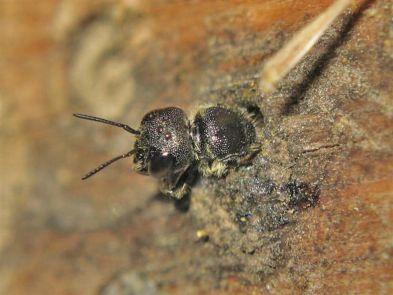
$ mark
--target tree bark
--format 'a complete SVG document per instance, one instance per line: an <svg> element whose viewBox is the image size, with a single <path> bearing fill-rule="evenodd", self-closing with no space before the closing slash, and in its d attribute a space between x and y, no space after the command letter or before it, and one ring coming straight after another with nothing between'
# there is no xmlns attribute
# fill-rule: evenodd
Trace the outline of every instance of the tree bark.
<svg viewBox="0 0 393 295"><path fill-rule="evenodd" d="M37 2L4 1L0 5L2 28L0 97L2 189L0 249L0 294L198 294L202 293L225 294L392 294L393 180L393 155L392 49L391 31L392 5L389 0L370 1L355 15L347 13L340 17L299 65L281 82L277 91L267 96L259 91L258 80L263 63L305 25L330 5L333 1L109 1L44 0ZM126 161L110 167L89 181L81 182L79 177L97 164L130 149L134 139L118 130L74 120L71 113L86 113L124 122L137 128L144 112L172 104L181 107L191 116L204 103L224 103L235 108L247 108L262 113L263 122L257 131L262 150L250 165L232 169L227 177L220 179L201 179L192 191L190 206L186 212L176 209L170 200L158 194L157 185L153 178L130 173L130 163Z"/></svg>

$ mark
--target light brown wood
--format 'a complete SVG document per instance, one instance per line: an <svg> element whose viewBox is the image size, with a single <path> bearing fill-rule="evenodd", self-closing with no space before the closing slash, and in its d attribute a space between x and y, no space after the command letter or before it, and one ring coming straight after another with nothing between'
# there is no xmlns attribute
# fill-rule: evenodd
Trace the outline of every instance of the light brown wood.
<svg viewBox="0 0 393 295"><path fill-rule="evenodd" d="M337 20L301 63L279 83L277 92L269 96L259 93L258 82L260 67L297 32L329 6L333 1L112 1L43 0L39 1L1 1L0 6L1 32L0 61L1 178L0 248L0 294L113 294L122 286L141 294L159 290L173 294L392 294L393 172L392 42L388 32L393 9L389 0L369 1L353 19L345 15ZM264 148L251 166L232 171L224 180L202 180L193 190L191 206L187 213L181 213L161 197L155 197L157 186L153 179L131 173L128 161L113 165L89 181L81 183L80 178L90 167L131 148L134 140L120 131L74 120L71 113L79 112L115 119L137 127L143 114L152 109L176 104L191 114L200 103L255 104L266 117L259 136ZM279 190L292 180L307 183L310 197L319 190L316 204L300 202L289 208L289 195Z"/></svg>

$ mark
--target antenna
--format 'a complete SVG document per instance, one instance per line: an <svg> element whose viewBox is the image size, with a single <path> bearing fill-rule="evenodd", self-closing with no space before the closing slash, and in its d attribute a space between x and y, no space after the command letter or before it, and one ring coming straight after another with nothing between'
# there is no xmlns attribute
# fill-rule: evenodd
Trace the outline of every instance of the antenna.
<svg viewBox="0 0 393 295"><path fill-rule="evenodd" d="M72 114L76 117L82 119L98 122L119 127L132 134L138 135L141 133L137 130L136 130L125 124L112 121L101 118L96 117L88 115L82 114Z"/></svg>
<svg viewBox="0 0 393 295"><path fill-rule="evenodd" d="M84 180L92 176L106 167L115 162L121 159L129 157L135 153L135 150L131 150L131 151L116 157L104 163L103 163L94 169L89 172L84 176L83 175L82 180Z"/></svg>

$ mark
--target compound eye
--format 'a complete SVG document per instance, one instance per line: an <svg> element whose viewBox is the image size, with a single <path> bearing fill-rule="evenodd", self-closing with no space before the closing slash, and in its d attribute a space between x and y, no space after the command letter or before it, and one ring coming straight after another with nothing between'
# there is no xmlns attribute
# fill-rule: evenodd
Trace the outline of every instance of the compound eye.
<svg viewBox="0 0 393 295"><path fill-rule="evenodd" d="M175 160L173 156L166 152L154 152L150 154L149 167L149 173L154 176L157 177L161 177L167 175L172 171L174 166Z"/></svg>

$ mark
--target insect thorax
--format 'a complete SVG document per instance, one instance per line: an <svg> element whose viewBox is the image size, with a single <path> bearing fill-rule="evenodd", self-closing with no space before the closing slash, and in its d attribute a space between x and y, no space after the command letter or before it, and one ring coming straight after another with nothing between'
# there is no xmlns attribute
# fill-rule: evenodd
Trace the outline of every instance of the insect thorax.
<svg viewBox="0 0 393 295"><path fill-rule="evenodd" d="M194 142L198 156L202 160L210 162L215 160L230 161L237 158L245 156L249 151L251 144L254 143L256 136L255 128L249 119L239 111L231 109L219 105L209 107L202 109L196 114L193 125L193 134Z"/></svg>

